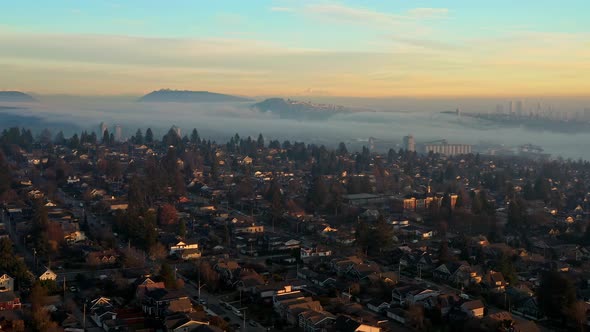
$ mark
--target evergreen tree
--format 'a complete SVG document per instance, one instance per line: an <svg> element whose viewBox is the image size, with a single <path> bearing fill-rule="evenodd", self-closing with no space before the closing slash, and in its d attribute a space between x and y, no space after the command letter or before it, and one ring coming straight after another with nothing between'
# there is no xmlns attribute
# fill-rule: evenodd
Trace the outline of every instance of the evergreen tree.
<svg viewBox="0 0 590 332"><path fill-rule="evenodd" d="M186 223L184 219L181 219L179 223L178 235L183 238L186 237L187 229Z"/></svg>
<svg viewBox="0 0 590 332"><path fill-rule="evenodd" d="M65 145L66 141L64 136L63 131L59 131L55 138L54 139L54 143L57 145Z"/></svg>
<svg viewBox="0 0 590 332"><path fill-rule="evenodd" d="M200 138L198 132L196 128L194 128L191 134L190 141L192 144L196 144L196 145L200 144Z"/></svg>
<svg viewBox="0 0 590 332"><path fill-rule="evenodd" d="M154 138L153 133L150 127L146 130L145 139L144 137L145 143L150 144L154 142Z"/></svg>
<svg viewBox="0 0 590 332"><path fill-rule="evenodd" d="M143 134L141 130L142 129L137 129L135 136L135 144L142 145L140 144L144 144L144 139Z"/></svg>
<svg viewBox="0 0 590 332"><path fill-rule="evenodd" d="M257 140L257 148L260 149L264 148L264 146L265 142L262 134L260 133Z"/></svg>
<svg viewBox="0 0 590 332"><path fill-rule="evenodd" d="M172 267L168 264L164 262L161 266L159 275L163 280L166 287L167 288L171 289L175 289L177 288L177 284L175 276L175 273Z"/></svg>
<svg viewBox="0 0 590 332"><path fill-rule="evenodd" d="M11 188L11 184L12 180L11 171L8 163L6 160L4 155L2 151L0 151L0 196L6 192Z"/></svg>

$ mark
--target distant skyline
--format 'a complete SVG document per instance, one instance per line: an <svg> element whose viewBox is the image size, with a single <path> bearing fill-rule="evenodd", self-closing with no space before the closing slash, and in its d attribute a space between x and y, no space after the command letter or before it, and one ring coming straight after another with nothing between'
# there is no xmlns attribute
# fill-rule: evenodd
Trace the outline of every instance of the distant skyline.
<svg viewBox="0 0 590 332"><path fill-rule="evenodd" d="M45 94L96 95L139 95L161 88L203 90L247 96L276 95L288 96L429 97L590 96L590 28L587 23L590 2L578 0L564 2L541 0L479 2L463 0L445 1L396 0L390 1L309 1L305 0L247 1L99 1L46 0L4 2L0 14L0 90L15 90Z"/></svg>

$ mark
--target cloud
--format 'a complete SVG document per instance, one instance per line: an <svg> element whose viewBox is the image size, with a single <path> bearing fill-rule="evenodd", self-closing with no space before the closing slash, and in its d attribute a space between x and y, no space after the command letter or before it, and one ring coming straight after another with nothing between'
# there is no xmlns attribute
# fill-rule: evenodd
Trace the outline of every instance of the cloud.
<svg viewBox="0 0 590 332"><path fill-rule="evenodd" d="M315 4L313 5L309 5L304 8L305 13L335 20L362 24L365 23L384 23L393 24L404 18L402 16L376 11L370 9L357 7L352 7L339 4Z"/></svg>
<svg viewBox="0 0 590 332"><path fill-rule="evenodd" d="M340 21L361 24L369 24L373 23L380 24L396 24L409 23L417 20L426 19L437 19L446 17L449 12L447 8L415 8L403 13L392 13L376 11L369 8L348 6L336 3L331 3L327 4L316 4L308 5L303 8L304 13L324 18Z"/></svg>
<svg viewBox="0 0 590 332"><path fill-rule="evenodd" d="M272 7L271 6L270 11L275 12L293 12L294 10L293 8L287 7Z"/></svg>
<svg viewBox="0 0 590 332"><path fill-rule="evenodd" d="M411 17L418 18L440 18L444 17L448 15L449 11L447 8L416 8L408 11L408 13Z"/></svg>

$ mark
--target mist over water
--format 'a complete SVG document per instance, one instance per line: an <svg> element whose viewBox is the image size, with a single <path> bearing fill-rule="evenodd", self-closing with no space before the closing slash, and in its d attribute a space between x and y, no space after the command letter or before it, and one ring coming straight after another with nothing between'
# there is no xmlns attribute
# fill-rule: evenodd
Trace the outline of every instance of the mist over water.
<svg viewBox="0 0 590 332"><path fill-rule="evenodd" d="M1 106L18 106L26 109L0 109L0 128L13 126L16 122L3 120L9 115L21 119L20 127L47 127L53 131L63 130L67 137L77 131L86 130L98 132L99 124L104 121L112 132L116 124L123 126L123 138L129 138L140 127L144 133L146 128L151 127L157 136L162 135L174 124L182 129L182 135L189 134L192 128L197 128L202 137L224 142L237 132L241 137L251 136L255 138L261 132L266 139L295 140L336 146L340 141L345 142L353 149L367 143L369 137L376 138L378 150L392 148L399 149L403 135L412 134L418 143L444 139L452 143L478 144L482 142L504 145L509 148L528 143L539 145L554 157L590 159L590 149L584 148L590 140L590 133L560 133L545 131L535 131L523 128L504 128L494 124L472 118L449 115L429 107L422 111L407 111L387 110L386 106L371 108L377 111L340 114L326 121L304 121L281 119L274 115L259 112L250 108L252 103L213 103L209 104L165 103L139 103L130 98L121 98L116 100L56 98L33 104L14 104L0 103ZM64 123L72 126L64 128Z"/></svg>

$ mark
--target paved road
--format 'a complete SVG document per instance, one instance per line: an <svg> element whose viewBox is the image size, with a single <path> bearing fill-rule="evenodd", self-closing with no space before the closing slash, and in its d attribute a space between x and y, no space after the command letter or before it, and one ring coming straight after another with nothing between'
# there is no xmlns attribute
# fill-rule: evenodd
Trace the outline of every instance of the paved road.
<svg viewBox="0 0 590 332"><path fill-rule="evenodd" d="M266 328L260 326L256 327L250 326L248 322L251 321L247 317L247 310L246 313L246 319L245 330L244 327L244 319L241 317L239 317L234 313L224 308L221 303L223 302L220 298L220 296L213 295L206 291L205 287L201 287L201 298L206 299L208 307L217 314L222 317L226 317L231 318L229 322L231 325L238 324L242 327L241 331L260 332L267 331ZM186 291L191 297L198 296L198 285L184 277L181 275L179 276L186 281L185 286Z"/></svg>

